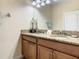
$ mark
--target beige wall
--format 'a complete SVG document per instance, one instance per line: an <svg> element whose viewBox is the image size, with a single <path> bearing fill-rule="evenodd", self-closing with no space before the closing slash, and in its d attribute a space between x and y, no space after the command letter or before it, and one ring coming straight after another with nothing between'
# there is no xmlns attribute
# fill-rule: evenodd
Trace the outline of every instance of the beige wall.
<svg viewBox="0 0 79 59"><path fill-rule="evenodd" d="M22 2L25 0L20 1L22 0L0 0L0 12L4 15L9 12L11 15L11 17L7 18L9 17L5 17L1 18L0 16L0 59L14 59L14 54L18 55L16 57L16 58L22 55L20 54L22 53L18 52L19 51L18 49L16 49L18 44L18 43L20 35L20 30L25 29L29 29L30 27L30 22L32 18L33 15L33 7L27 4L25 3L27 2ZM46 20L45 16L46 17L49 18L49 15L48 17L46 13L45 15L44 13L48 12L47 11L43 13L44 14L43 16L39 18L38 17L42 15L42 14L38 9L34 9L35 11L35 17L34 18L38 21L38 25L40 29L47 29ZM16 51L16 54L15 51L16 50L17 50L18 50L18 51L17 51ZM21 49L20 46L19 49ZM50 8L46 9L47 10Z"/></svg>
<svg viewBox="0 0 79 59"><path fill-rule="evenodd" d="M78 10L79 8L79 0L68 0L65 2L63 2L53 5L52 10L52 15L53 25L53 29L62 30L63 30L64 26L63 23L64 13L67 12L75 10Z"/></svg>

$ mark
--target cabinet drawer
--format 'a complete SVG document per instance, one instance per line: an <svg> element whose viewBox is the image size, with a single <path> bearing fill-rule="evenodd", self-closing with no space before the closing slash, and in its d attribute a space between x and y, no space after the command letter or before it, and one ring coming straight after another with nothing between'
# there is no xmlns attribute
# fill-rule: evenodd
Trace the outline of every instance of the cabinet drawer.
<svg viewBox="0 0 79 59"><path fill-rule="evenodd" d="M23 35L23 39L36 43L36 38L34 37Z"/></svg>
<svg viewBox="0 0 79 59"><path fill-rule="evenodd" d="M41 45L48 47L61 52L74 56L79 57L79 46L71 45L58 42L54 41L50 41L42 39L38 39L38 44Z"/></svg>

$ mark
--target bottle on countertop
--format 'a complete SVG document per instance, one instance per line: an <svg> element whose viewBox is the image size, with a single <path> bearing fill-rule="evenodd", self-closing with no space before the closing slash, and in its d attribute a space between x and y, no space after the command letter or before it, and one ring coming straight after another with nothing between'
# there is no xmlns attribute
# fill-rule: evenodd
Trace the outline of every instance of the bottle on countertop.
<svg viewBox="0 0 79 59"><path fill-rule="evenodd" d="M37 27L37 22L33 17L31 21L31 24L30 28L31 26L30 31L32 33L36 33L37 31L38 25Z"/></svg>

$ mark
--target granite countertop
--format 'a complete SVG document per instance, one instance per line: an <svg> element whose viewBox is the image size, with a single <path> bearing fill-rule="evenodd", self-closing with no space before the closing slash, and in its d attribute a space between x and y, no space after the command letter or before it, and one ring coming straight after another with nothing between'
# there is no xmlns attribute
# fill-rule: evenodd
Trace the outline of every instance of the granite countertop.
<svg viewBox="0 0 79 59"><path fill-rule="evenodd" d="M59 42L66 43L70 44L77 45L79 46L79 38L73 38L68 36L66 37L61 37L52 35L52 36L47 34L39 33L34 33L22 32L23 35L27 35L35 37L44 38L48 40L54 40Z"/></svg>

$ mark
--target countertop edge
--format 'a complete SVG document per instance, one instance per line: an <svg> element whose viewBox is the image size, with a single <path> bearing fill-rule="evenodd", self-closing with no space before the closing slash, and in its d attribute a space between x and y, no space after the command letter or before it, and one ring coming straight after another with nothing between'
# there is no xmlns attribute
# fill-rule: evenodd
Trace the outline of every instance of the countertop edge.
<svg viewBox="0 0 79 59"><path fill-rule="evenodd" d="M26 37L26 35L32 37L40 38L45 40L58 42L60 43L72 45L77 46L79 46L79 43L66 41L62 40L55 39L53 38L45 37L37 35L31 35L34 33L27 34L29 33L21 33L21 35L25 35Z"/></svg>

